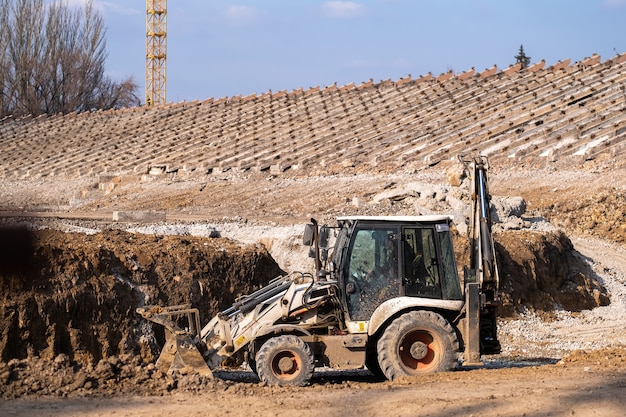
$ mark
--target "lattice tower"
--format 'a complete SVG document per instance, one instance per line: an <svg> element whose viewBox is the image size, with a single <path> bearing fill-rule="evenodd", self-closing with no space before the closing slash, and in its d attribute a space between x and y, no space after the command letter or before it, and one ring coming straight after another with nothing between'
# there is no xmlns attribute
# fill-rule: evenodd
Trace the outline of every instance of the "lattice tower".
<svg viewBox="0 0 626 417"><path fill-rule="evenodd" d="M164 104L166 103L166 8L166 0L146 0L146 88L146 104L150 106Z"/></svg>

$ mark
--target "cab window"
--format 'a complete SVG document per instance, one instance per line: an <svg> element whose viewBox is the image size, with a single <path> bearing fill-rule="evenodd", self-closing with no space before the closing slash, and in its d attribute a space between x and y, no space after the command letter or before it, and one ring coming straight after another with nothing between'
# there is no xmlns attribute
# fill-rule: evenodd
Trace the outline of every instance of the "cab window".
<svg viewBox="0 0 626 417"><path fill-rule="evenodd" d="M352 246L349 253L347 268L346 290L349 315L352 320L368 320L376 307L386 300L400 295L399 252L399 228L393 227L382 227L362 226L355 229Z"/></svg>
<svg viewBox="0 0 626 417"><path fill-rule="evenodd" d="M403 230L404 260L403 264L404 270L405 292L407 296L415 296L440 299L442 292L440 274L435 237L435 231L431 228L406 228Z"/></svg>

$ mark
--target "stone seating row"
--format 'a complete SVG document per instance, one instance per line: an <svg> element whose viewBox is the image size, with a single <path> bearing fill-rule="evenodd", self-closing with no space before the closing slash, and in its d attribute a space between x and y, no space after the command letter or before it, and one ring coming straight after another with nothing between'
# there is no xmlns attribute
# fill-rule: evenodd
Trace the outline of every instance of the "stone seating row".
<svg viewBox="0 0 626 417"><path fill-rule="evenodd" d="M609 127L619 105L623 106L624 60L622 56L603 62L596 56L573 65L567 60L543 70L545 62L536 64L527 70L467 72L455 76L424 77L340 87L334 86L287 92L179 103L151 108L138 108L0 121L0 176L94 175L98 170L143 173L156 165L172 171L179 169L208 172L236 169L244 170L311 166L335 158L344 163L403 164L413 160L432 162L464 150L485 151L510 158L524 154L535 157L577 147L575 143L563 144L574 137L579 148L598 140L589 134L569 135L573 124L580 130L592 130L605 123ZM618 118L612 134L622 127L623 119ZM604 140L616 149L615 139ZM601 112L607 120L595 120Z"/></svg>

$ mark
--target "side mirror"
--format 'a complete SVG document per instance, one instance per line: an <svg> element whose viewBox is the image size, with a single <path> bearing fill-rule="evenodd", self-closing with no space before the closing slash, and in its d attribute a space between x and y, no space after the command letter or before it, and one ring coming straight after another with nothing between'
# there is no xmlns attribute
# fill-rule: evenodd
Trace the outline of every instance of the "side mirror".
<svg viewBox="0 0 626 417"><path fill-rule="evenodd" d="M314 242L315 228L316 227L312 224L307 224L306 223L305 228L303 235L303 245L308 246L312 246Z"/></svg>

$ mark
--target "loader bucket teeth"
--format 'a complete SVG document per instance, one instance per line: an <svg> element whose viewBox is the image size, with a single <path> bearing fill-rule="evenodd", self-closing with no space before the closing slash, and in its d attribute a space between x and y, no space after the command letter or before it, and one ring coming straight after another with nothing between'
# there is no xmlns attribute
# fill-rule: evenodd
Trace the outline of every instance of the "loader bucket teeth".
<svg viewBox="0 0 626 417"><path fill-rule="evenodd" d="M213 375L210 369L192 340L188 335L173 335L166 343L156 363L157 368L165 373L170 373L176 371L183 374L192 373L196 373L203 376L207 376L212 379Z"/></svg>

